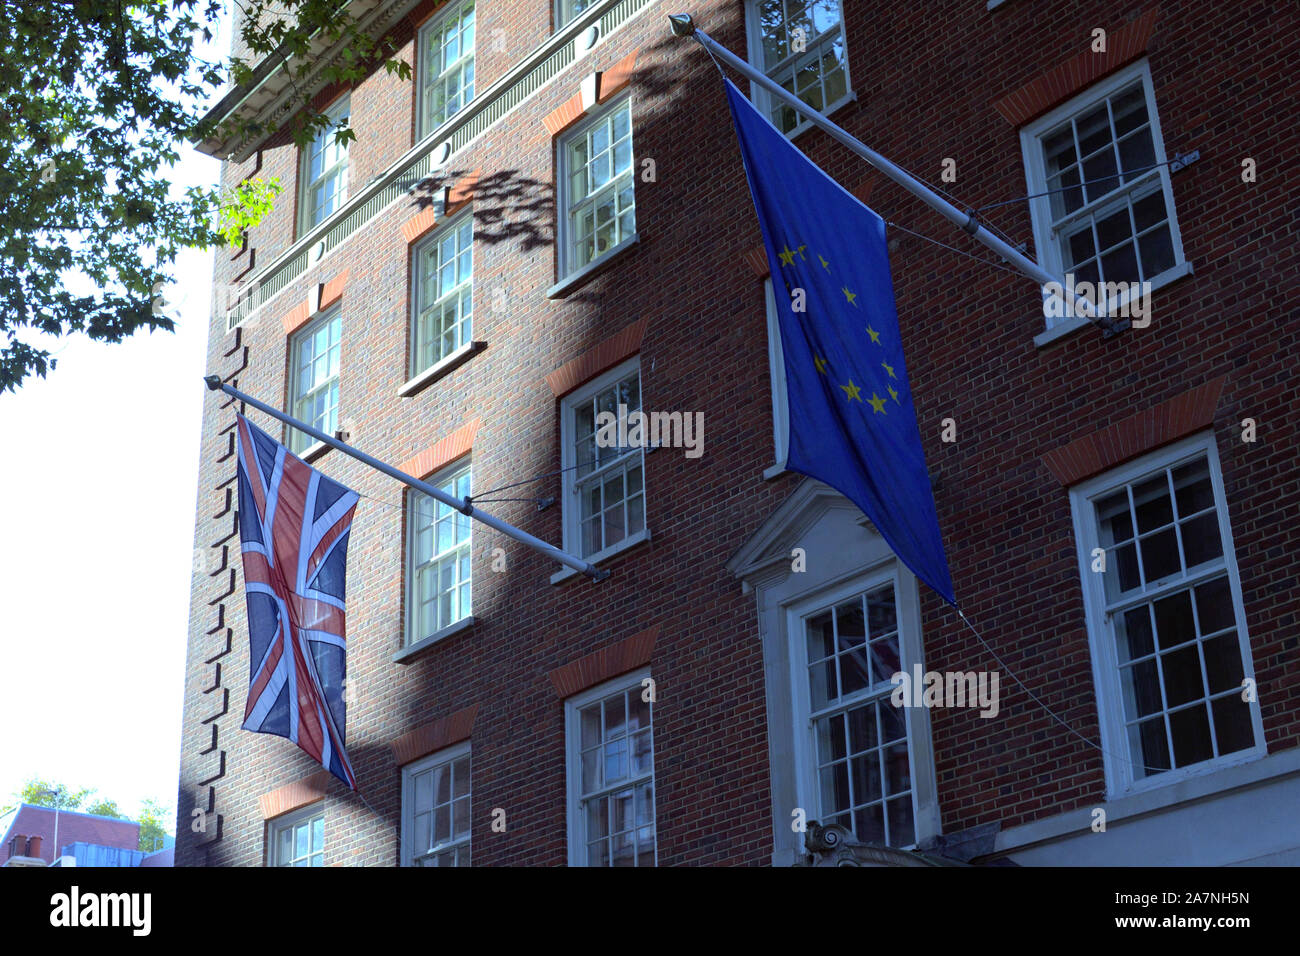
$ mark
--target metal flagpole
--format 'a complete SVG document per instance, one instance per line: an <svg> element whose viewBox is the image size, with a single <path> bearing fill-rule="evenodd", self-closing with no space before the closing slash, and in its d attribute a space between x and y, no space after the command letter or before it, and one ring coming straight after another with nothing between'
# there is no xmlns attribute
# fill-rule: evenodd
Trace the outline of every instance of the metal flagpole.
<svg viewBox="0 0 1300 956"><path fill-rule="evenodd" d="M963 212L905 171L868 147L761 72L710 37L695 25L690 14L669 15L674 35L681 37L693 37L708 51L765 90L778 100L795 109L836 140L860 156L875 168L978 241L991 248L1018 270L1043 285L1053 284L1066 291L1066 285L1034 261L980 224L973 211ZM1073 308L1089 318L1110 336L1124 326L1099 315L1092 301L1075 294Z"/></svg>
<svg viewBox="0 0 1300 956"><path fill-rule="evenodd" d="M223 392L333 447L371 467L435 499L533 549L588 576L594 581L604 581L610 573L547 543L473 506L472 495L462 500L356 449L345 443L273 407L268 405L221 381L219 376L213 375L203 378L210 390Z"/></svg>

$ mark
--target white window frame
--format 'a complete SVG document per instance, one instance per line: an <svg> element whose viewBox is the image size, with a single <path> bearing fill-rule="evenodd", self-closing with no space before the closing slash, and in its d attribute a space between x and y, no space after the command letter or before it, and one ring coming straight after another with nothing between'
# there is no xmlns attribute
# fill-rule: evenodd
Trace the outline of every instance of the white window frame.
<svg viewBox="0 0 1300 956"><path fill-rule="evenodd" d="M820 786L817 776L816 724L811 706L807 652L806 621L818 613L892 583L899 636L900 669L912 675L914 664L923 663L920 633L919 597L914 577L903 575L896 561L891 561L785 606L794 742L794 771L798 806L806 811L807 819L825 823L825 813L820 803ZM928 716L921 707L903 707L908 750L914 841L894 848L914 848L937 832L932 809L921 802L934 773ZM836 710L878 698L887 703L896 686L890 683L882 694L880 686L858 692L835 705Z"/></svg>
<svg viewBox="0 0 1300 956"><path fill-rule="evenodd" d="M414 378L446 361L462 349L470 345L473 339L474 286L473 271L474 245L474 222L472 210L467 210L447 223L440 225L412 249L412 307L410 341L409 375ZM461 230L468 225L469 229L468 249L470 264L468 279L457 284L451 293L445 293L432 303L425 303L424 270L426 257L430 254L437 255L442 242L449 236L458 237ZM443 352L435 351L433 360L424 364L420 358L424 343L419 336L423 310L468 292L467 308L457 327L465 326L465 334L450 351ZM457 258L466 250L457 251Z"/></svg>
<svg viewBox="0 0 1300 956"><path fill-rule="evenodd" d="M1098 705L1108 799L1161 787L1265 756L1266 748L1259 700L1250 704L1256 746L1215 758L1135 779L1131 761L1135 759L1125 735L1123 702L1114 632L1107 609L1103 574L1092 572L1093 550L1101 547L1095 503L1124 485L1204 455L1208 462L1223 552L1223 565L1209 564L1189 574L1167 578L1121 598L1120 605L1149 603L1153 596L1168 589L1172 593L1198 581L1220 576L1226 568L1231 593L1245 679L1254 680L1254 667L1217 446L1212 432L1179 441L1083 482L1069 489Z"/></svg>
<svg viewBox="0 0 1300 956"><path fill-rule="evenodd" d="M328 433L337 432L340 419L339 410L341 404L342 328L341 305L336 304L308 323L293 332L289 339L289 414L312 425L316 424L305 418L299 404L307 397L300 394L300 351L304 342L321 327L337 319L339 324L339 373L325 383L335 383L340 390L339 402L335 407L333 427L319 429ZM286 425L289 450L300 455L311 450L316 441L304 432ZM325 386L317 385L315 391Z"/></svg>
<svg viewBox="0 0 1300 956"><path fill-rule="evenodd" d="M772 403L775 463L774 468L779 471L784 469L788 457L789 437L789 411L787 382L778 312L771 277L764 281L769 364L769 375Z"/></svg>
<svg viewBox="0 0 1300 956"><path fill-rule="evenodd" d="M327 220L347 203L349 184L349 160L350 142L337 147L341 155L330 167L323 169L319 177L312 179L310 173L312 151L320 143L324 149L332 147L339 124L346 119L350 127L350 94L344 94L339 100L323 112L331 121L331 125L317 135L315 139L299 150L299 215L298 232L299 236L305 235ZM313 220L314 205L312 201L312 193L317 184L327 180L337 173L341 178L336 208L319 220Z"/></svg>
<svg viewBox="0 0 1300 956"><path fill-rule="evenodd" d="M472 616L473 592L473 520L452 510L452 521L464 521L469 527L469 538L443 552L436 552L436 529L431 529L433 551L425 565L434 565L462 550L470 560L470 606L467 610L459 598L459 590L468 582L460 579L458 570L455 588L460 615L427 634L418 629L419 604L417 590L419 577L416 563L417 529L420 517L430 517L416 512L416 504L421 498L436 510L440 503L415 489L410 489L407 494L407 542L405 566L406 627L405 648L436 639ZM448 484L456 485L462 475L469 474L472 494L473 470L471 456L466 456L440 470L435 476L426 479L427 483L440 488Z"/></svg>
<svg viewBox="0 0 1300 956"><path fill-rule="evenodd" d="M561 402L561 427L563 482L563 535L566 551L580 555L582 547L581 510L579 496L582 487L619 468L625 468L633 455L640 456L642 478L643 514L643 527L640 531L626 535L621 541L581 557L593 564L649 538L649 499L646 476L644 447L637 448L581 477L577 478L576 425L577 406L592 399L599 392L610 387L633 372L637 375L641 410L645 408L644 388L640 376L639 354L623 362L565 396Z"/></svg>
<svg viewBox="0 0 1300 956"><path fill-rule="evenodd" d="M268 867L290 866L289 862L281 862L278 849L281 834L305 824L310 828L311 821L321 818L322 842L320 850L321 866L325 865L324 859L327 842L324 827L324 801L318 801L308 806L272 819L267 822ZM308 858L316 854L309 849Z"/></svg>
<svg viewBox="0 0 1300 956"><path fill-rule="evenodd" d="M558 273L561 281L594 268L637 240L636 201L637 166L636 153L636 133L630 94L625 93L595 110L580 123L563 133L556 141L557 195L558 202L557 239ZM624 235L608 249L595 255L589 261L579 264L573 246L575 233L574 214L580 207L571 202L569 147L574 140L587 135L595 126L607 122L615 114L626 108L628 117L628 138L632 149L629 162L630 182L633 191L632 210L632 231ZM580 201L582 208L592 202L592 196L601 194L620 178L615 176L594 194L589 194ZM618 230L619 218L616 214L614 221Z"/></svg>
<svg viewBox="0 0 1300 956"><path fill-rule="evenodd" d="M651 678L648 666L602 683L565 700L565 746L566 756L568 839L568 862L570 866L586 866L587 832L583 802L581 771L581 730L580 713L583 708L614 694L630 692L640 694L644 692L645 682ZM649 779L654 793L655 866L658 866L658 852L661 834L658 825L658 786L655 766L654 715L655 703L650 701L651 769L649 775L633 776L613 787L603 786L596 792L608 795L606 791L632 787Z"/></svg>
<svg viewBox="0 0 1300 956"><path fill-rule="evenodd" d="M1139 80L1144 91L1156 164L1165 164L1167 160L1149 65L1146 60L1141 60L1112 74L1021 129L1020 136L1029 195L1036 197L1029 201L1035 244L1040 265L1064 282L1065 266L1060 241L1054 236L1051 196L1042 195L1048 188L1043 146L1044 137L1061 125L1094 109L1098 104ZM1131 183L1124 183L1065 217L1061 224L1099 217L1100 212L1122 203L1124 198L1158 181L1163 192L1174 259L1173 265L1155 276L1146 277L1152 291L1189 273L1190 265L1186 260L1177 219L1169 165L1160 165ZM1131 291L1109 305L1113 309L1122 308L1133 297ZM1064 324L1069 318L1047 318L1047 328L1053 328ZM1087 323L1086 317L1076 322Z"/></svg>
<svg viewBox="0 0 1300 956"><path fill-rule="evenodd" d="M415 831L414 820L415 775L442 766L449 766L467 756L470 760L470 784L467 792L471 805L471 819L469 829L462 835L448 840L432 848L422 855L431 855L455 848L469 854L470 863L460 865L472 866L472 835L473 763L471 741L466 741L443 749L405 765L402 768L402 802L401 807L400 866L412 868L416 856L412 843ZM454 830L454 809L450 811Z"/></svg>
<svg viewBox="0 0 1300 956"><path fill-rule="evenodd" d="M769 71L764 66L763 44L758 9L763 0L746 0L745 19L749 63L779 84L775 77L778 72L784 74L786 67L799 61L799 57L809 57L811 48L787 58L779 67ZM845 0L840 0L840 16L838 28L845 50L844 66L845 94L833 102L825 104L819 112L823 115L828 115L855 98L849 64L847 32L845 21ZM751 82L751 99L763 115L779 129L773 117L777 102L768 91ZM793 138L813 125L802 112L798 124L784 134L789 138ZM821 47L820 38L815 46Z"/></svg>
<svg viewBox="0 0 1300 956"><path fill-rule="evenodd" d="M417 139L421 139L433 133L471 103L477 93L477 64L476 60L477 18L476 0L454 0L447 7L421 26L418 33L417 50L419 79L417 101ZM468 8L474 19L474 39L467 54L462 43L460 56L434 77L429 69L429 45L434 34L440 34L452 20L458 20L463 40L464 14ZM456 70L462 72L467 68L474 72L469 96L464 98L457 109L448 113L436 123L432 121L430 96L431 90Z"/></svg>
<svg viewBox="0 0 1300 956"><path fill-rule="evenodd" d="M558 31L599 4L602 0L585 0L584 10L571 12L572 0L555 0L554 13L555 30Z"/></svg>

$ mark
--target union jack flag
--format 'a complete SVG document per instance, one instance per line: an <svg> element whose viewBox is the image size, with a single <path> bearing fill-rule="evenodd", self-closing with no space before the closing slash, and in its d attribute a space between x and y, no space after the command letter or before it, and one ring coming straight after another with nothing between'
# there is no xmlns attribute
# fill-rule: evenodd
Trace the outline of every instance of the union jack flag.
<svg viewBox="0 0 1300 956"><path fill-rule="evenodd" d="M245 582L250 650L250 684L243 729L286 737L355 791L355 778L345 750L345 705L342 689L346 675L345 604L345 566L350 527L359 495L307 465L243 416L238 416L239 525Z"/></svg>

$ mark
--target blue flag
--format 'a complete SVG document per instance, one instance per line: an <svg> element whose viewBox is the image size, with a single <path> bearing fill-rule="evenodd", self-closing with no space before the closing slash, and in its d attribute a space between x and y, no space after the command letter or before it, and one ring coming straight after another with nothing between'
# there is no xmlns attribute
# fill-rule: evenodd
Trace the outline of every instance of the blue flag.
<svg viewBox="0 0 1300 956"><path fill-rule="evenodd" d="M769 261L784 356L790 428L787 468L827 483L861 508L902 562L950 605L955 600L904 362L887 252L884 222L801 153L727 80L727 93Z"/></svg>

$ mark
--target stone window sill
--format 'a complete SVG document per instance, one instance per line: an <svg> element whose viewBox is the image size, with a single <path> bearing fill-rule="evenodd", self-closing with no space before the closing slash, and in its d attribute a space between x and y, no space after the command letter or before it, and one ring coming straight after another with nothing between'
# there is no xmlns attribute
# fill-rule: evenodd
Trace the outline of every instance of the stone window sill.
<svg viewBox="0 0 1300 956"><path fill-rule="evenodd" d="M404 648L395 653L392 658L394 663L403 664L409 664L424 651L436 644L444 640L469 629L476 623L476 618L472 614L435 632L431 635Z"/></svg>
<svg viewBox="0 0 1300 956"><path fill-rule="evenodd" d="M457 349L429 368L408 380L397 390L400 397L407 398L412 397L430 385L449 374L486 348L486 341L472 341Z"/></svg>
<svg viewBox="0 0 1300 956"><path fill-rule="evenodd" d="M649 528L630 536L619 543L585 558L589 562L594 565L599 565L603 562L650 540L651 536ZM578 576L582 573L570 567L565 566L550 578L550 584L557 585Z"/></svg>

